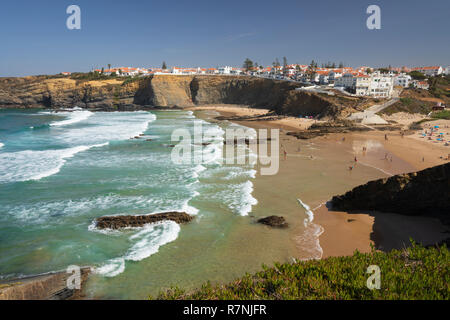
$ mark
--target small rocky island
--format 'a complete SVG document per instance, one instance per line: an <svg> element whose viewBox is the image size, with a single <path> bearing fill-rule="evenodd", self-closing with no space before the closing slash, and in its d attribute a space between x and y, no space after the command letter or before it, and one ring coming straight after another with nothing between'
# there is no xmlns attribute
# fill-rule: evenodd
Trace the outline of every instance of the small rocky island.
<svg viewBox="0 0 450 320"><path fill-rule="evenodd" d="M186 223L190 222L194 217L184 212L165 212L163 213L152 214L146 215L132 215L110 216L99 217L95 220L97 229L119 229L129 227L141 227L147 224L170 220L175 222L179 224Z"/></svg>

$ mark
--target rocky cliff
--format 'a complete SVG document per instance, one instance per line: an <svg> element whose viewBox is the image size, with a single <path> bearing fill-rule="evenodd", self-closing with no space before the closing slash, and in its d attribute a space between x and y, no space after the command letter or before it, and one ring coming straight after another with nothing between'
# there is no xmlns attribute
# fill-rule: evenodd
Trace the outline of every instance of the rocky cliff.
<svg viewBox="0 0 450 320"><path fill-rule="evenodd" d="M337 99L326 95L295 90L301 85L291 82L252 77L236 76L208 76L194 75L190 76L162 75L156 75L151 77L127 81L117 79L93 81L76 80L66 77L58 77L38 76L19 78L0 78L0 108L70 108L76 106L86 108L108 110L115 110L138 109L148 107L183 107L210 104L231 104L246 105L258 108L267 108L281 114L296 115L311 115L321 117L336 117L342 110L356 103L345 98Z"/></svg>
<svg viewBox="0 0 450 320"><path fill-rule="evenodd" d="M450 220L450 163L440 165L417 172L398 175L389 178L372 181L357 187L343 195L332 197L332 205L334 209L349 211L356 210L371 210L384 212L397 213L408 215L423 215L436 217L441 219L444 223L449 224Z"/></svg>

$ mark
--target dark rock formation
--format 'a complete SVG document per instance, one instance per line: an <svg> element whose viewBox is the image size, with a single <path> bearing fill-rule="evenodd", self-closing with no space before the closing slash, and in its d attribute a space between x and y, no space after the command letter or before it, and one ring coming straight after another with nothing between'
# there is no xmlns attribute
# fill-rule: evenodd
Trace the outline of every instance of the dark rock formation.
<svg viewBox="0 0 450 320"><path fill-rule="evenodd" d="M100 229L118 229L128 227L140 227L146 224L155 223L160 221L169 220L173 221L179 224L190 222L194 217L184 212L163 212L165 213L160 213L148 215L132 216L134 215L118 216L107 216L101 217L96 219L96 227Z"/></svg>
<svg viewBox="0 0 450 320"><path fill-rule="evenodd" d="M360 125L348 120L340 119L336 121L325 122L313 124L308 130L301 131L295 132L288 132L287 135L294 136L299 139L309 139L333 133L337 133L360 132L372 130L371 127ZM403 129L399 126L371 126L379 130L383 130L396 131Z"/></svg>
<svg viewBox="0 0 450 320"><path fill-rule="evenodd" d="M281 228L285 228L288 227L288 223L285 221L284 217L280 216L271 216L263 218L262 218L256 221L259 223L273 227Z"/></svg>
<svg viewBox="0 0 450 320"><path fill-rule="evenodd" d="M417 172L397 175L388 178L371 181L366 184L357 187L343 195L333 197L331 201L334 209L349 211L356 210L370 210L410 215L431 216L439 218L447 225L450 221L450 163L440 165Z"/></svg>

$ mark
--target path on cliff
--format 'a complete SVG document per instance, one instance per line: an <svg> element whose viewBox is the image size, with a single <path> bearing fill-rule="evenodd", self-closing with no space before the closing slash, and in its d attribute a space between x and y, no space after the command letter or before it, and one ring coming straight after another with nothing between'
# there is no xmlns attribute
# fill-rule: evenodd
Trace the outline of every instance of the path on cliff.
<svg viewBox="0 0 450 320"><path fill-rule="evenodd" d="M372 124L388 124L388 122L378 115L376 114L379 112L399 101L399 100L398 96L395 96L395 97L388 101L382 104L372 106L362 112L359 112L351 114L348 118L350 120L361 120L361 124L365 125Z"/></svg>

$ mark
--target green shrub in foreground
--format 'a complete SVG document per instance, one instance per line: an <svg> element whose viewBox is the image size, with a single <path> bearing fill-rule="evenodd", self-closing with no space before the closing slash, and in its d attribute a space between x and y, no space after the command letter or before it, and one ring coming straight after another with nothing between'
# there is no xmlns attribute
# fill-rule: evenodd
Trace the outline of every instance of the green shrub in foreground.
<svg viewBox="0 0 450 320"><path fill-rule="evenodd" d="M374 250L370 253L363 254L357 251L352 256L342 257L332 257L321 260L314 260L283 264L277 263L271 268L263 266L263 270L253 275L248 274L226 285L212 285L208 282L199 289L192 292L188 292L176 287L160 293L156 299L192 299L196 300L223 299L280 299L284 300L297 299L449 299L450 265L450 256L447 246L426 248L413 243L411 247L401 250L393 250L389 253L379 252ZM378 265L381 270L381 289L369 290L366 285L369 275L366 271L369 265Z"/></svg>

